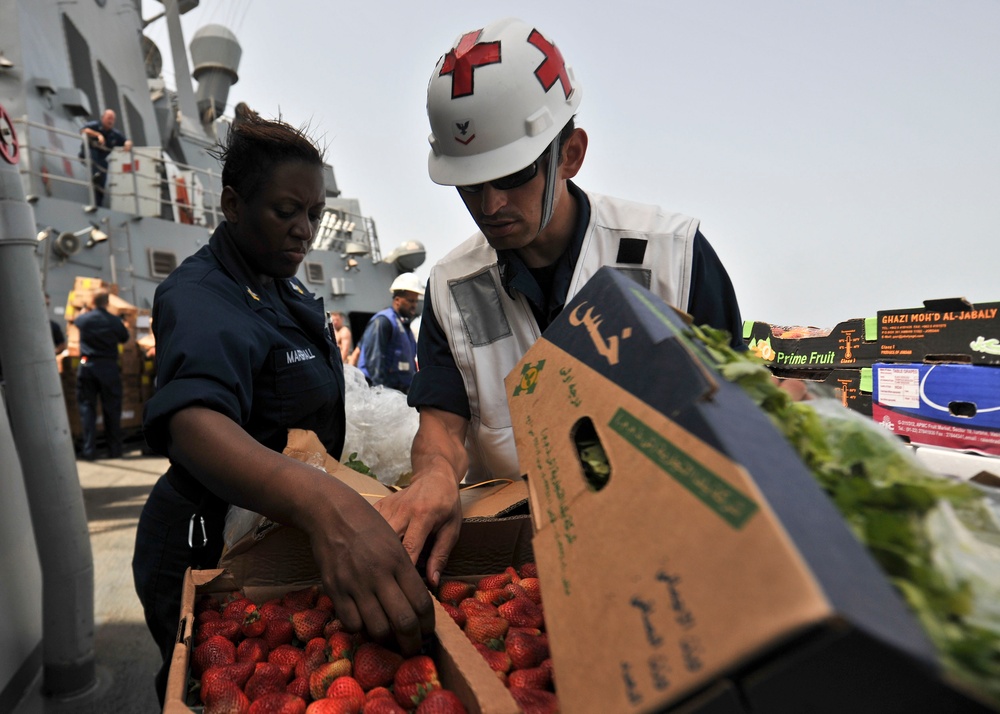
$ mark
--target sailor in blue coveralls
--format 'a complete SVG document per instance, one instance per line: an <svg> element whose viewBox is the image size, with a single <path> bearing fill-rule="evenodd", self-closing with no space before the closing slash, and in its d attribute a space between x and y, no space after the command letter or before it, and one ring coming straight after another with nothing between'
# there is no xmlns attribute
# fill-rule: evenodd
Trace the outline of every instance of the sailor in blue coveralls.
<svg viewBox="0 0 1000 714"><path fill-rule="evenodd" d="M100 397L108 450L110 458L119 458L122 454L122 439L120 427L122 392L121 374L119 364L119 345L129 340L129 332L119 316L111 315L107 310L109 294L101 291L93 297L93 309L75 318L74 323L79 332L81 358L77 373L76 394L82 430L81 458L93 461L96 457L96 434L97 402Z"/></svg>
<svg viewBox="0 0 1000 714"><path fill-rule="evenodd" d="M215 567L222 550L224 519L230 503L307 532L326 592L333 600L339 618L351 632L365 629L374 639L395 638L404 652L415 653L433 628L433 601L392 529L361 495L319 469L283 455L289 428L314 431L330 455L339 458L345 434L344 379L341 356L331 338L323 304L294 277L316 233L325 205L322 155L305 135L280 121L264 120L243 105L219 155L224 163L222 205L225 218L206 246L182 263L156 290L152 320L157 350L157 392L146 405L143 428L151 449L170 458L170 468L154 487L139 519L133 562L134 580L150 631L160 648L164 663L155 683L162 701L178 626L184 569Z"/></svg>
<svg viewBox="0 0 1000 714"><path fill-rule="evenodd" d="M417 343L410 326L413 319L417 314L419 299L425 292L417 276L412 273L404 273L396 278L390 288L393 298L392 305L373 316L366 327L360 342L360 355L358 365L370 385L380 385L407 393L417 369Z"/></svg>
<svg viewBox="0 0 1000 714"><path fill-rule="evenodd" d="M94 188L95 204L99 207L103 206L108 172L108 158L113 148L123 147L127 150L131 149L133 143L115 128L116 114L112 109L106 109L102 115L101 119L88 122L81 128L81 132L84 136L92 164L92 183Z"/></svg>

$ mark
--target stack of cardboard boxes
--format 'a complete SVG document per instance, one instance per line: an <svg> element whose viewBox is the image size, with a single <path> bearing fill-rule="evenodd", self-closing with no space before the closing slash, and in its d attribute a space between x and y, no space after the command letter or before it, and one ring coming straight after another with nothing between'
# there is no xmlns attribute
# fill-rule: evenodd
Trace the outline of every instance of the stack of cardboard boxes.
<svg viewBox="0 0 1000 714"><path fill-rule="evenodd" d="M121 317L129 332L129 340L120 347L120 364L123 390L122 399L121 427L125 436L141 429L143 403L152 395L153 363L146 356L145 344L151 339L149 311L140 309L119 297L117 286L97 278L77 277L72 291L68 294L65 313L67 341L67 348L57 359L72 437L77 440L83 436L76 396L76 380L80 359L79 332L73 323L75 317L91 307L94 293L109 292L108 312ZM98 409L98 430L103 429L103 417Z"/></svg>
<svg viewBox="0 0 1000 714"><path fill-rule="evenodd" d="M828 332L797 328L791 330L760 322L745 322L744 338L750 350L768 362L774 375L820 382L835 387L844 404L868 416L912 443L1000 457L1000 303L971 304L963 299L927 301L919 308L878 311L877 317L844 321Z"/></svg>

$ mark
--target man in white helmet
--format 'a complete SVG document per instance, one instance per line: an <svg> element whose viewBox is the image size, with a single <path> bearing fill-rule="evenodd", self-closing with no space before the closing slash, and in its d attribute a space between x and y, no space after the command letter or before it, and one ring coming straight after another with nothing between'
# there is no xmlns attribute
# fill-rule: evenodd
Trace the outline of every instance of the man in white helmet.
<svg viewBox="0 0 1000 714"><path fill-rule="evenodd" d="M431 126L429 174L437 184L454 186L480 230L437 263L430 274L423 312L419 354L420 370L410 388L408 403L420 410L420 425L412 447L413 480L409 487L379 502L378 508L401 537L415 563L427 540L434 537L425 571L430 582L436 585L462 522L458 483L520 476L503 379L571 298L601 266L613 265L701 323L728 330L741 347L741 318L730 278L693 218L581 190L572 181L583 164L589 138L573 121L583 92L550 36L519 20L505 19L461 35L437 63L428 86L427 110Z"/></svg>
<svg viewBox="0 0 1000 714"><path fill-rule="evenodd" d="M393 298L391 306L374 315L366 327L359 344L360 352L358 367L372 386L380 385L407 393L416 372L417 343L410 327L411 320L417 315L419 298L424 294L424 287L415 273L407 272L398 276L389 288Z"/></svg>

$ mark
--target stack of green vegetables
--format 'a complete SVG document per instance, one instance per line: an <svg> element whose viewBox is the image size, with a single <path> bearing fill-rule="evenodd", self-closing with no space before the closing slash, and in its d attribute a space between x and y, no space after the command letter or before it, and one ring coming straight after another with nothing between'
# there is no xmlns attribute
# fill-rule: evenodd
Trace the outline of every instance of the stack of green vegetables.
<svg viewBox="0 0 1000 714"><path fill-rule="evenodd" d="M935 645L943 669L954 678L1000 705L1000 618L977 616L975 602L1000 602L1000 572L990 583L957 579L935 560L935 532L927 527L928 517L943 505L977 530L996 531L996 521L990 519L984 491L972 484L931 474L890 434L842 406L835 411L818 409L806 401L793 401L787 392L775 385L769 369L753 355L731 349L728 334L706 327L691 327L694 338L705 348L723 377L740 385L756 404L769 414L838 508L853 532L864 544L905 599ZM987 533L995 542L979 542L989 556L1000 558L1000 533Z"/></svg>

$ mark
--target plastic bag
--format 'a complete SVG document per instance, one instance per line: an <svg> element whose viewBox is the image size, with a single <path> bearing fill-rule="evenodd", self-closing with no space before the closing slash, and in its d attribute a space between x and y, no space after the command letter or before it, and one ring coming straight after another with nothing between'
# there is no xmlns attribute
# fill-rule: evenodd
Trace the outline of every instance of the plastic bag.
<svg viewBox="0 0 1000 714"><path fill-rule="evenodd" d="M971 592L971 610L966 620L971 624L1000 633L1000 495L996 499L987 497L958 507L944 500L925 517L925 527L932 544L932 559L937 569L955 586L965 582Z"/></svg>
<svg viewBox="0 0 1000 714"><path fill-rule="evenodd" d="M346 464L353 454L357 454L354 458L364 463L383 485L396 485L401 476L411 473L410 448L420 421L417 410L408 406L405 395L399 391L379 386L370 387L361 371L355 367L345 364L346 402L346 427L345 442L341 462Z"/></svg>

